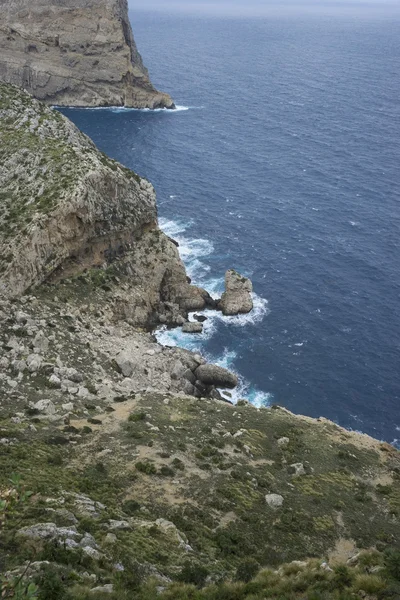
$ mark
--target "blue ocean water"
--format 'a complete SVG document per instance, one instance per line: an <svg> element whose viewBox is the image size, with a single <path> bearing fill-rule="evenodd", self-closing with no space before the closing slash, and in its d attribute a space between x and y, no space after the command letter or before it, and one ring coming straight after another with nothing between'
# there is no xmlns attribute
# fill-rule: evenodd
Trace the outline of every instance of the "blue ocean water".
<svg viewBox="0 0 400 600"><path fill-rule="evenodd" d="M266 19L231 19L136 13L132 18L136 39L156 85L171 93L179 106L179 111L87 110L70 109L63 111L107 153L151 180L157 189L161 227L180 241L182 254L194 281L217 293L221 288L225 270L233 267L252 278L256 294L256 310L249 316L230 319L214 316L207 322L205 335L191 337L178 331L158 333L163 342L199 347L210 357L236 370L242 377L241 395L245 393L256 403L275 402L304 415L329 417L345 427L360 430L394 443L400 436L400 213L399 209L400 59L400 20L391 18L277 17Z"/></svg>

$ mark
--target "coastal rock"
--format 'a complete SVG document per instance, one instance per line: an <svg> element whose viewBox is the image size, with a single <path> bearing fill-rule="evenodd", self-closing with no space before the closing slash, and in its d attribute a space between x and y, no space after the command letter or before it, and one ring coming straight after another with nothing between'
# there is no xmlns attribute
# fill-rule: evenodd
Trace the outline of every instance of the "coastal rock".
<svg viewBox="0 0 400 600"><path fill-rule="evenodd" d="M203 327L202 323L196 322L186 322L182 327L182 331L185 333L202 333L203 329Z"/></svg>
<svg viewBox="0 0 400 600"><path fill-rule="evenodd" d="M238 384L238 379L236 375L225 369L216 365L208 364L200 365L195 371L195 375L198 380L204 384L210 386L210 385L223 388L235 388Z"/></svg>
<svg viewBox="0 0 400 600"><path fill-rule="evenodd" d="M249 312L253 309L252 290L252 283L249 279L242 276L234 270L227 270L225 277L225 291L222 296L218 306L225 316L231 316Z"/></svg>
<svg viewBox="0 0 400 600"><path fill-rule="evenodd" d="M175 323L179 316L184 323L190 310L203 309L214 302L206 291L188 283L186 272L177 247L158 229L155 191L151 184L123 166L105 156L65 117L12 86L0 84L0 136L3 141L0 158L0 299L19 297L28 289L45 282L55 283L81 274L85 284L112 289L105 282L112 279L108 269L117 270L127 283L115 290L110 303L117 319L126 319L141 328L158 323L158 314L164 314L167 323ZM37 333L35 340L42 353L48 346L48 339ZM20 349L20 341L12 337L6 346L17 353ZM71 315L67 315L71 330L76 330L79 324ZM41 367L39 357L27 367L32 372Z"/></svg>
<svg viewBox="0 0 400 600"><path fill-rule="evenodd" d="M128 0L29 0L1 0L0 53L0 80L23 87L37 98L50 104L68 106L122 106L138 108L174 108L174 103L169 95L157 91L151 83L148 72L136 47L128 14Z"/></svg>

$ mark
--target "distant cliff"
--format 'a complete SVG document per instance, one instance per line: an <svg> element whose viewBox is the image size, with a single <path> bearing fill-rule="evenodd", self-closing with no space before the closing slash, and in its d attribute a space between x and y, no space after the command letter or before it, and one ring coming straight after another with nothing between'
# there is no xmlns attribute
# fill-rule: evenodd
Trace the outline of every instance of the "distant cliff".
<svg viewBox="0 0 400 600"><path fill-rule="evenodd" d="M0 80L23 87L37 98L48 103L67 106L122 106L140 108L174 108L171 96L157 91L153 86L136 46L128 16L128 0L28 0L0 0Z"/></svg>

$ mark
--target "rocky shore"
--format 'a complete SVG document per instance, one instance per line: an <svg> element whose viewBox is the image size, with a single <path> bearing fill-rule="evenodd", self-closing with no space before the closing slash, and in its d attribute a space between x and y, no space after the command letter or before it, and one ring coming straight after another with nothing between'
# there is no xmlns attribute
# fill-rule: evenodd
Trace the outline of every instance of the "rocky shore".
<svg viewBox="0 0 400 600"><path fill-rule="evenodd" d="M0 84L0 448L0 565L2 597L38 600L128 600L305 599L341 600L395 598L399 588L400 490L400 453L389 445L342 429L330 421L296 416L279 406L257 409L243 399L235 406L221 399L218 389L236 387L238 377L187 350L159 346L151 332L160 324L199 333L208 308L221 310L226 315L245 313L252 309L252 282L231 269L226 275L226 291L218 302L188 280L176 243L159 231L154 189L150 183L104 155L62 115L13 86Z"/></svg>

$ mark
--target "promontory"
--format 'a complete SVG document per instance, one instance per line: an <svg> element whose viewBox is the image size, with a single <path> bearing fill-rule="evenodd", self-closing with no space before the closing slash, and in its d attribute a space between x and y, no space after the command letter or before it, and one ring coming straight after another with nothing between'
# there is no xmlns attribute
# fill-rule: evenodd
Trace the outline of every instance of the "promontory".
<svg viewBox="0 0 400 600"><path fill-rule="evenodd" d="M137 108L175 108L170 95L155 90L135 43L128 15L128 0L28 0L0 0L0 81L17 85L24 88L37 98L49 104L68 106L121 106Z"/></svg>
<svg viewBox="0 0 400 600"><path fill-rule="evenodd" d="M191 312L220 308L227 314L250 310L251 283L232 269L226 275L226 293L219 303L189 281L176 244L158 228L154 188L148 181L101 153L66 117L14 86L0 84L0 595L2 599L45 600L375 600L400 599L400 454L393 446L344 429L326 420L296 416L280 406L255 407L243 398L234 405L223 400L220 390L237 386L236 375L209 363L196 352L160 345L152 333L155 326L188 326Z"/></svg>

